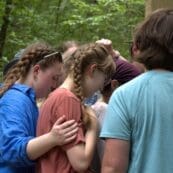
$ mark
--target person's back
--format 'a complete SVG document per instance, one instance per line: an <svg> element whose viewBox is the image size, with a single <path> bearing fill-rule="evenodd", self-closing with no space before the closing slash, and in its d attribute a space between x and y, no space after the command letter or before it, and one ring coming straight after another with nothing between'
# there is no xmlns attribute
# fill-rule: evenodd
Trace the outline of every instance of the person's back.
<svg viewBox="0 0 173 173"><path fill-rule="evenodd" d="M102 173L122 172L135 173L170 173L173 169L173 156L172 158L173 142L172 134L173 128L173 109L172 105L173 93L173 44L173 9L162 9L152 13L137 29L134 36L135 43L139 52L137 59L140 63L144 64L147 70L146 72L116 90L113 94L108 105L108 109L103 126L101 137L106 138L106 144L102 166Z"/></svg>
<svg viewBox="0 0 173 173"><path fill-rule="evenodd" d="M116 107L116 110L112 116L114 119L117 114L123 119L120 123L120 125L116 124L117 128L122 128L123 133L118 134L128 141L131 137L131 151L129 167L128 173L169 173L173 168L173 159L171 151L173 150L173 140L172 136L173 122L173 109L172 105L173 94L172 90L173 86L173 72L159 71L154 71L154 70L146 73L121 87L117 90L114 94L118 95L120 99L118 101L123 103L125 106L125 112L128 112L124 118L123 114L121 112L122 107ZM118 102L113 97L110 102L110 106ZM114 130L114 135L118 133L118 131ZM110 128L112 124L113 125L110 120ZM127 124L126 120L129 120Z"/></svg>

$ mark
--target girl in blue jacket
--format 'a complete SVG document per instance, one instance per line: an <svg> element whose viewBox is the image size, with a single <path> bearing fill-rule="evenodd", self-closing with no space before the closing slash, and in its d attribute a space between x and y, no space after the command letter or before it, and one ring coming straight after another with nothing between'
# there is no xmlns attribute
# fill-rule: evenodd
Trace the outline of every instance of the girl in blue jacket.
<svg viewBox="0 0 173 173"><path fill-rule="evenodd" d="M58 119L51 129L48 129L48 133L39 137L35 137L38 114L38 110L36 102L36 99L45 97L62 82L63 68L62 58L60 54L54 51L51 47L44 43L36 43L27 47L23 53L21 58L18 62L7 74L4 80L3 85L0 89L0 97L1 95L0 104L0 173L35 173L35 160L57 145L62 145L72 141L76 137L77 125L73 120L65 122L65 117Z"/></svg>

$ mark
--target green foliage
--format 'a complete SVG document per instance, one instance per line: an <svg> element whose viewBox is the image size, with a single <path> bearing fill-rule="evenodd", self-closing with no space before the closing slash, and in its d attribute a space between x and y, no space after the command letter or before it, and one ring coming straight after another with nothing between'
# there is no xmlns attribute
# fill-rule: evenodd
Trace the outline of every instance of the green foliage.
<svg viewBox="0 0 173 173"><path fill-rule="evenodd" d="M132 38L131 37L132 32L136 24L144 18L144 0L48 0L27 0L23 1L19 0L13 0L12 13L10 17L10 25L8 29L7 37L4 51L3 56L8 58L8 60L11 59L18 50L25 47L29 43L39 40L44 40L56 46L61 42L67 40L77 40L83 42L88 42L95 41L102 38L107 38L112 40L114 47L120 51L122 55L128 58L129 56L129 44ZM4 1L0 1L0 27L2 23L2 16L4 12ZM1 61L1 66L5 61Z"/></svg>

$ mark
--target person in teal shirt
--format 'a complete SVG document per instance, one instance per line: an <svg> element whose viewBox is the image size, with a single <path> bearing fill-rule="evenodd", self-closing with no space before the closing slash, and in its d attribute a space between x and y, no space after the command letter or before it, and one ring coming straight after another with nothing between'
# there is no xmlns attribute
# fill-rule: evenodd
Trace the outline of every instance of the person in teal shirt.
<svg viewBox="0 0 173 173"><path fill-rule="evenodd" d="M173 147L173 139L172 135L173 129L173 108L172 104L173 96L173 9L162 9L154 12L137 28L133 38L139 51L137 57L138 61L146 66L147 71L146 72L115 90L109 101L107 113L104 120L103 127L101 131L100 137L105 139L106 143L102 164L102 173L113 173L117 172L122 173L171 173L173 169L173 159L172 155Z"/></svg>

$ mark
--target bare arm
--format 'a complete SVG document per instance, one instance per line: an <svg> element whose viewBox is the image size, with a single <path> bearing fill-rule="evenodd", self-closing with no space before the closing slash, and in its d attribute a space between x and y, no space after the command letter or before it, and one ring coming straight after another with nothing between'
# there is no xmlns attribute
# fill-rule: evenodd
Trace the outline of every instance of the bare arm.
<svg viewBox="0 0 173 173"><path fill-rule="evenodd" d="M68 150L67 149L67 154L70 162L73 168L78 172L85 172L88 168L90 166L91 160L92 160L95 147L97 135L98 125L96 117L93 117L92 120L92 126L88 129L86 133L85 138L86 143L85 144L83 143L77 145L73 147Z"/></svg>
<svg viewBox="0 0 173 173"><path fill-rule="evenodd" d="M122 140L116 139L107 139L105 145L104 155L103 157L101 173L126 173L128 168L129 160L129 151L130 145L129 141Z"/></svg>
<svg viewBox="0 0 173 173"><path fill-rule="evenodd" d="M57 120L52 128L52 130L48 133L30 140L27 145L27 151L28 157L32 160L34 160L41 156L54 147L58 145L62 145L70 142L75 139L77 132L78 129L77 124L74 120L71 120L64 122L65 120L65 116L63 116Z"/></svg>

